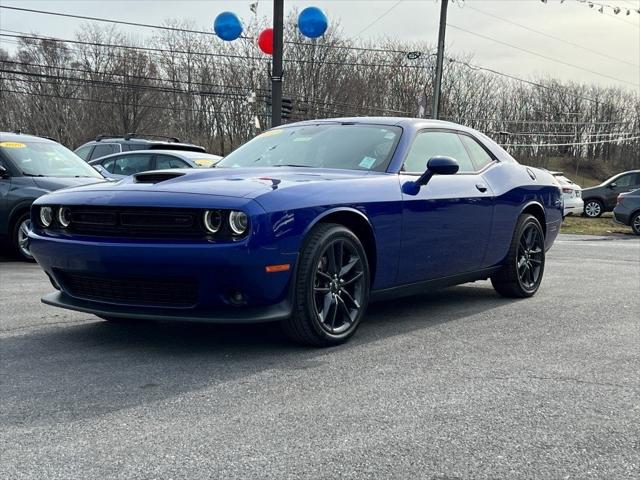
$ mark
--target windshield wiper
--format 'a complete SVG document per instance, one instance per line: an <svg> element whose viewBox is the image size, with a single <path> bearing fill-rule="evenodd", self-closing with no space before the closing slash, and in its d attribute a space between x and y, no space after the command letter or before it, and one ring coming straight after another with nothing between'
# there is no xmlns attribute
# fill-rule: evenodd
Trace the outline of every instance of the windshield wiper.
<svg viewBox="0 0 640 480"><path fill-rule="evenodd" d="M25 176L32 177L45 177L45 175L39 174L34 174L23 172L21 173Z"/></svg>

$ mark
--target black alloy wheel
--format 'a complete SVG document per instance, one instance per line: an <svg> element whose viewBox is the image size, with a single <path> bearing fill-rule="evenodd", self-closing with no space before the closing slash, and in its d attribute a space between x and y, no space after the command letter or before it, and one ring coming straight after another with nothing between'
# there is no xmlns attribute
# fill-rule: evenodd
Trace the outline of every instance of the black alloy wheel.
<svg viewBox="0 0 640 480"><path fill-rule="evenodd" d="M315 310L322 327L330 334L340 334L351 328L359 316L360 309L363 304L365 290L364 279L363 261L352 242L344 238L338 238L325 246L318 262L313 283L314 301Z"/></svg>
<svg viewBox="0 0 640 480"><path fill-rule="evenodd" d="M353 232L342 225L326 223L317 225L309 234L302 249L297 266L294 289L294 311L291 317L282 322L284 331L291 339L301 344L324 347L336 345L344 342L356 331L364 315L369 300L370 280L369 267L366 253L359 239Z"/></svg>
<svg viewBox="0 0 640 480"><path fill-rule="evenodd" d="M545 244L544 233L539 222L533 215L523 214L519 218L506 259L501 269L491 277L492 284L497 292L502 296L514 298L523 298L533 296L537 291L542 281L545 264Z"/></svg>
<svg viewBox="0 0 640 480"><path fill-rule="evenodd" d="M517 262L518 276L520 283L524 289L529 290L536 289L542 275L542 269L544 261L544 241L542 237L542 233L535 224L529 223L522 234L519 244Z"/></svg>

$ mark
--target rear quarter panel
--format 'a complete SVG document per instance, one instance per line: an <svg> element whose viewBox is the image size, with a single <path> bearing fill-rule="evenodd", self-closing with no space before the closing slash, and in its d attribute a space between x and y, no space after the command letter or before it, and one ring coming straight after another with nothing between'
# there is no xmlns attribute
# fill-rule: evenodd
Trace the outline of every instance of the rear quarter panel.
<svg viewBox="0 0 640 480"><path fill-rule="evenodd" d="M505 258L509 248L518 218L527 207L538 204L543 209L545 218L545 248L550 248L558 234L562 219L563 202L561 190L556 184L551 175L544 171L514 163L498 163L483 174L484 178L495 193L495 207L492 230L486 257L484 263L489 266L501 263ZM531 178L530 171L535 178Z"/></svg>

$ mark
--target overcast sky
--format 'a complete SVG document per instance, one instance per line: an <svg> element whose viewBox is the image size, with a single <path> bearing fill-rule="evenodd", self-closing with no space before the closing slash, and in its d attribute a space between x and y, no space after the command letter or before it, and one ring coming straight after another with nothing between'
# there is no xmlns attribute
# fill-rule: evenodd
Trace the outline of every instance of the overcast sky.
<svg viewBox="0 0 640 480"><path fill-rule="evenodd" d="M539 75L616 86L640 92L640 15L633 11L629 17L621 13L616 16L609 9L603 14L576 0L549 0L546 4L538 0L457 0L449 6L448 22L453 25L595 72L591 73L538 56L532 55L451 27L447 29L447 53L469 53L474 55L474 63L522 77ZM386 37L436 43L440 3L434 0L368 0L285 0L285 13L295 7L300 9L313 5L323 9L331 21L339 20L345 35L374 41ZM158 24L169 18L191 19L202 29L210 29L216 15L227 9L249 21L249 0L0 0L0 4L131 21ZM66 38L71 38L83 20L63 18L4 10L0 10L0 28ZM640 0L593 0L624 8L640 9ZM584 47L578 48L496 18L499 17ZM259 0L258 16L271 17L272 1ZM142 37L152 34L150 29L123 29ZM15 47L0 36L0 47L11 50ZM382 19L368 26L386 12Z"/></svg>

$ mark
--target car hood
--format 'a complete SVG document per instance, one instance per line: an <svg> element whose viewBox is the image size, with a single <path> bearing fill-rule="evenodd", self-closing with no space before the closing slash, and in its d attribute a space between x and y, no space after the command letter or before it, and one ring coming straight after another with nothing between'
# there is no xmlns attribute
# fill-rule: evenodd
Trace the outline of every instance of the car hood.
<svg viewBox="0 0 640 480"><path fill-rule="evenodd" d="M86 185L103 183L106 181L100 178L86 177L32 177L35 184L43 190L52 191L58 190L64 188L81 186Z"/></svg>
<svg viewBox="0 0 640 480"><path fill-rule="evenodd" d="M141 183L136 179L136 175L128 177L116 183L109 183L80 187L74 191L120 191L127 192L136 191L215 195L242 198L253 198L275 190L288 188L305 183L310 183L345 180L368 176L371 172L364 172L328 169L277 167L278 168L253 168L243 169L237 168L181 169L147 172L148 175L157 174L160 179L165 175L170 178L152 183Z"/></svg>

